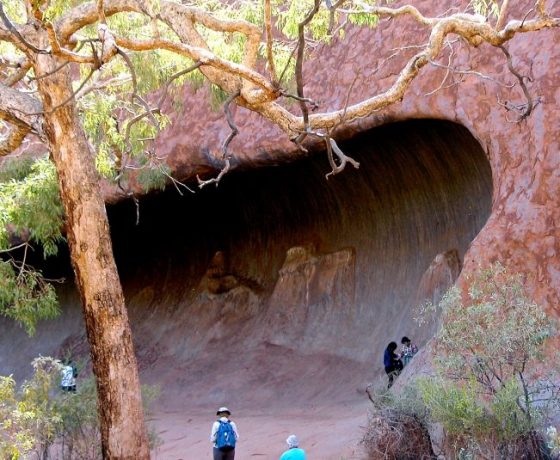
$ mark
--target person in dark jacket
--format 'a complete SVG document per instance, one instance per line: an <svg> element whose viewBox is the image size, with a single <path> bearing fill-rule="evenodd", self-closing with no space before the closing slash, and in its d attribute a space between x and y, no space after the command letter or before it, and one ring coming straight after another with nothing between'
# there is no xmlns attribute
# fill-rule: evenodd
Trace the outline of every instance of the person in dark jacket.
<svg viewBox="0 0 560 460"><path fill-rule="evenodd" d="M394 379L401 372L403 368L403 364L401 360L399 355L395 352L397 348L397 342L390 342L387 347L384 353L384 364L385 370L389 378L388 387L389 388L393 385Z"/></svg>

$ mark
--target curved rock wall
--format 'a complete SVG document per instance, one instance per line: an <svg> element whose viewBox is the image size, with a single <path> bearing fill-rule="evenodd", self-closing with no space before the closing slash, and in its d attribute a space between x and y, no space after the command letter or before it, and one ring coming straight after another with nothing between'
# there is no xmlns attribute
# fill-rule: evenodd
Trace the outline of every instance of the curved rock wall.
<svg viewBox="0 0 560 460"><path fill-rule="evenodd" d="M110 207L115 250L129 304L143 374L180 392L187 387L196 401L224 401L227 391L219 380L225 369L242 395L255 389L247 382L258 381L261 401L271 397L277 388L298 393L303 400L317 393L289 379L295 364L305 361L310 380L332 379L333 355L341 372L324 396L339 394L335 387L371 377L371 361L381 373L380 353L387 341L406 333L422 343L432 330L416 331L410 308L423 299L437 299L461 271L468 275L478 264L498 260L526 274L536 300L544 304L551 314L558 314L560 291L559 169L560 61L559 31L547 31L516 38L508 45L518 69L533 78L528 87L539 102L530 118L520 123L510 123L513 114L504 110L497 101L523 102L521 92L496 83L513 81L498 50L458 48L455 63L464 69L472 62L493 80L466 75L460 84L438 89L446 71L435 68L423 73L399 105L341 128L338 135L344 149L362 164L326 181L328 162L321 152L304 159L277 129L239 108L234 115L242 133L233 142L238 170L225 177L219 188L208 188L182 198L172 191L140 200L140 226L135 226L136 211L129 201ZM377 66L395 47L424 42L427 33L411 22L394 20L373 31L350 31L345 42L321 49L306 66L306 95L322 101L322 108L340 108L355 78L350 102L388 87L404 60L396 57L378 72ZM211 112L185 89L184 109L159 146L180 178L191 178L198 173L214 173L220 165L216 153L229 132L223 115ZM0 342L0 374L12 373L38 353L51 354L68 348L85 354L83 330L77 298L70 288L61 290L66 310L62 320L42 325L34 342L6 323ZM428 0L415 2L421 10L439 13L461 4L453 1L434 4ZM381 126L393 121L424 118L448 120L464 125L425 120Z"/></svg>
<svg viewBox="0 0 560 460"><path fill-rule="evenodd" d="M530 118L515 124L517 114L504 108L503 103L520 105L526 102L519 86L511 87L516 81L507 68L506 61L501 51L485 45L475 49L460 43L455 44L454 65L459 69L470 69L472 64L485 78L473 74L455 75L453 80L443 81L447 69L433 67L423 70L401 102L388 109L340 128L338 138L346 138L391 121L419 118L446 119L462 124L479 140L490 161L494 185L491 217L466 256L464 273L470 273L479 265L499 260L507 266L526 275L535 300L546 306L551 314L560 315L560 209L558 202L560 187L560 132L559 128L560 112L560 29L520 35L507 44L517 71L528 77L527 84L534 101L538 102ZM397 48L426 42L427 30L405 18L382 22L376 30L350 30L343 41L319 48L305 66L306 96L322 102L320 110L343 108L348 94L350 103L388 88L405 61L416 49L404 49L399 55L384 62ZM160 152L168 154L169 162L181 177L188 177L220 168L219 147L230 131L222 113L209 111L206 104L200 104L200 92L195 97L187 88L183 96L184 108L160 146ZM278 129L245 110L237 109L235 118L241 132L231 145L239 167L251 167L263 164L280 164L301 155ZM431 0L416 0L412 3L427 15L437 16L448 11L463 11L467 2L454 0L435 2ZM527 0L511 4L510 18L523 18L534 2ZM560 16L560 4L548 0L548 6L553 15ZM441 64L447 64L447 55L443 54Z"/></svg>
<svg viewBox="0 0 560 460"><path fill-rule="evenodd" d="M422 120L388 125L357 136L342 146L360 162L360 168L325 180L329 165L323 155L272 168L230 174L217 188L208 188L194 195L179 196L173 189L140 200L140 223L136 226L136 209L130 200L109 208L114 248L129 308L140 365L145 376L179 392L186 387L197 394L196 401L211 401L223 394L218 373L236 375L237 397L246 393L245 383L252 378L273 378L270 391L278 385L297 361L305 362L317 372L352 367L352 378L346 378L347 371L330 375L329 389L368 380L373 369L382 373L381 354L387 342L409 334L421 345L432 335L432 328L417 329L412 308L418 301L439 295L458 275L460 263L470 243L485 223L491 209L492 183L490 166L479 144L464 127L447 122ZM1 338L0 374L15 372L14 360L25 363L38 354L84 353L85 338L81 325L78 299L69 287L62 290L66 311L62 320L39 326L37 339L30 341L13 329ZM176 386L178 368L183 379L180 389ZM306 400L310 395L299 390L298 396Z"/></svg>

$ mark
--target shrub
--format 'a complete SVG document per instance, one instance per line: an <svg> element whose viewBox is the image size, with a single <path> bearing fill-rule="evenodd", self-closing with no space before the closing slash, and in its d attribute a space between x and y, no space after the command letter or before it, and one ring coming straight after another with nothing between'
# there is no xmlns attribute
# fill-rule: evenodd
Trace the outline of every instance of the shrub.
<svg viewBox="0 0 560 460"><path fill-rule="evenodd" d="M442 424L456 451L466 458L470 455L501 459L529 458L534 459L548 458L548 450L542 434L552 411L560 407L559 389L555 383L558 376L553 373L558 369L556 355L545 352L546 340L555 334L553 320L526 295L520 275L511 275L500 265L495 265L479 272L469 283L470 287L464 298L460 290L455 287L449 290L441 302L441 326L436 337L436 350L435 367L439 378L418 380L418 385L432 420Z"/></svg>
<svg viewBox="0 0 560 460"><path fill-rule="evenodd" d="M369 416L365 433L362 439L362 443L369 459L374 460L380 459L391 460L427 460L436 458L432 450L430 438L427 427L427 414L415 387L411 386L405 387L399 397L395 397L391 392L385 389L375 390L371 385L368 389L368 394L373 404L373 408Z"/></svg>
<svg viewBox="0 0 560 460"><path fill-rule="evenodd" d="M33 361L34 374L30 380L24 382L18 392L13 377L0 377L0 458L12 460L27 458L32 455L37 459L58 458L68 460L74 459L95 460L102 458L99 425L97 414L97 397L94 377L80 379L77 393L63 392L59 389L60 374L62 367L60 362L52 358L40 357ZM160 392L155 386L143 386L143 395L145 410L149 415L149 408ZM152 430L149 434L152 447L157 447L159 439Z"/></svg>

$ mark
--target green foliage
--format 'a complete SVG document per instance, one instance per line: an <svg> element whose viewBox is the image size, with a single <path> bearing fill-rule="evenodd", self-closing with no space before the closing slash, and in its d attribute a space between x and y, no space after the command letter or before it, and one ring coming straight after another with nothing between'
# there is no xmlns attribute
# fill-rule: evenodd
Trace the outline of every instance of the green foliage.
<svg viewBox="0 0 560 460"><path fill-rule="evenodd" d="M33 241L42 245L45 256L52 255L57 252L57 243L63 239L61 233L63 214L62 204L60 200L56 172L53 164L48 159L42 159L35 162L31 167L29 174L18 180L14 179L0 183L0 250L9 248L8 231L8 226L12 227L13 231L25 239L29 234L29 240Z"/></svg>
<svg viewBox="0 0 560 460"><path fill-rule="evenodd" d="M530 361L544 361L543 349L545 340L554 335L554 323L537 304L529 299L524 289L522 279L519 275L511 275L500 265L494 265L489 269L481 270L476 278L470 280L467 306L463 303L459 289L455 287L449 290L440 303L443 325L438 334L438 348L442 353L442 358L438 363L448 375L463 374L465 369L470 369L473 375L478 376L495 368L499 369L491 382L496 383L497 376L502 380L514 377L525 369ZM491 386L488 391L493 391L495 387Z"/></svg>
<svg viewBox="0 0 560 460"><path fill-rule="evenodd" d="M48 159L41 159L37 161L13 159L4 163L0 184L0 250L7 251L10 247L10 232L26 240L42 245L45 257L57 253L57 244L63 239L61 234L63 211L59 196L57 179L54 166ZM34 334L37 322L41 320L54 318L60 313L56 293L52 285L48 284L40 272L27 267L25 261L19 262L11 259L7 261L0 260L0 314L13 319L26 329L29 335Z"/></svg>
<svg viewBox="0 0 560 460"><path fill-rule="evenodd" d="M161 167L149 168L141 169L138 174L137 179L142 188L146 192L153 190L164 190L167 183L167 176L171 173L170 169L165 163L159 166Z"/></svg>
<svg viewBox="0 0 560 460"><path fill-rule="evenodd" d="M16 383L11 377L0 377L0 428L0 457L14 460L23 458L34 451L42 453L44 449L53 443L57 431L62 423L62 419L57 408L57 403L51 396L51 390L55 385L61 369L61 364L50 358L40 358L33 361L34 373L33 378L23 384L20 393L16 392Z"/></svg>
<svg viewBox="0 0 560 460"><path fill-rule="evenodd" d="M21 181L30 174L35 159L28 157L7 157L0 165L0 183L4 182L8 182L12 180L17 181Z"/></svg>
<svg viewBox="0 0 560 460"><path fill-rule="evenodd" d="M224 92L221 88L216 85L212 84L210 87L210 103L213 110L219 110L227 99L228 98L228 94Z"/></svg>
<svg viewBox="0 0 560 460"><path fill-rule="evenodd" d="M377 15L366 13L359 13L355 14L349 15L349 21L354 24L360 26L366 26L372 28L377 26L379 19Z"/></svg>
<svg viewBox="0 0 560 460"><path fill-rule="evenodd" d="M13 319L24 327L29 335L33 335L38 321L55 318L60 312L57 296L53 286L45 281L40 272L23 268L16 270L12 261L0 261L0 314Z"/></svg>
<svg viewBox="0 0 560 460"><path fill-rule="evenodd" d="M9 0L7 1L2 1L3 5L4 11L6 15L10 21L19 24L24 23L26 18L25 4L20 1Z"/></svg>
<svg viewBox="0 0 560 460"><path fill-rule="evenodd" d="M42 356L33 361L34 374L31 379L22 384L20 391L17 391L16 384L12 377L0 377L0 458L16 460L30 457L34 455L38 458L51 458L49 453L56 445L56 450L63 458L102 459L99 425L97 415L97 399L95 381L92 377L79 380L77 393L63 392L58 388L62 366L58 360ZM150 414L150 408L159 395L159 389L155 386L142 386L143 401L146 413ZM151 429L150 438L152 448L160 442L157 436Z"/></svg>
<svg viewBox="0 0 560 460"><path fill-rule="evenodd" d="M276 15L278 19L276 25L281 32L289 39L294 39L298 37L298 26L308 15L312 9L314 4L314 0L291 0L288 2L280 2ZM329 10L325 8L321 8L315 15L312 21L307 29L314 40L323 40L328 41L329 37L328 28L330 21L330 15ZM287 9L281 7L287 3Z"/></svg>
<svg viewBox="0 0 560 460"><path fill-rule="evenodd" d="M492 16L497 17L499 14L499 8L497 0L472 0L470 4L471 7L475 13L480 14L484 16Z"/></svg>
<svg viewBox="0 0 560 460"><path fill-rule="evenodd" d="M497 264L481 271L469 281L469 289L465 299L457 287L450 289L441 301L442 325L436 337L436 358L434 362L439 378L417 379L421 394L433 420L440 423L450 435L455 437L457 446L463 449L464 454L495 450L513 455L511 449L517 449L521 440L527 440L543 428L550 411L560 407L558 388L554 383L558 366L556 356L545 353L546 340L555 334L554 322L526 294L521 276L508 273L504 267ZM540 365L544 372L536 373L536 365Z"/></svg>
<svg viewBox="0 0 560 460"><path fill-rule="evenodd" d="M43 17L46 21L54 21L70 8L78 5L85 2L85 0L52 0L48 2L48 7L44 10ZM34 0L34 3L43 3L39 0Z"/></svg>
<svg viewBox="0 0 560 460"><path fill-rule="evenodd" d="M436 379L418 378L417 383L425 403L429 410L432 419L441 423L448 434L455 436L470 436L481 438L491 428L494 421L485 407L478 398L476 386L471 384L458 386L450 381L442 379Z"/></svg>

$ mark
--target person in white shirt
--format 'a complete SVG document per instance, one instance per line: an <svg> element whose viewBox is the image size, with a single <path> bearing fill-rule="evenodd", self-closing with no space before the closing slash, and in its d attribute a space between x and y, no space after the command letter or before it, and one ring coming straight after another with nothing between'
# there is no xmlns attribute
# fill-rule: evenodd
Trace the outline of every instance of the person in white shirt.
<svg viewBox="0 0 560 460"><path fill-rule="evenodd" d="M211 431L210 440L213 444L213 460L234 460L235 456L235 446L239 436L236 424L228 419L231 415L231 413L227 407L220 407L216 414L219 418L213 423Z"/></svg>
<svg viewBox="0 0 560 460"><path fill-rule="evenodd" d="M69 392L76 392L76 377L75 379L76 372L71 360L67 361L69 362L63 361L63 366L61 370L61 390Z"/></svg>

